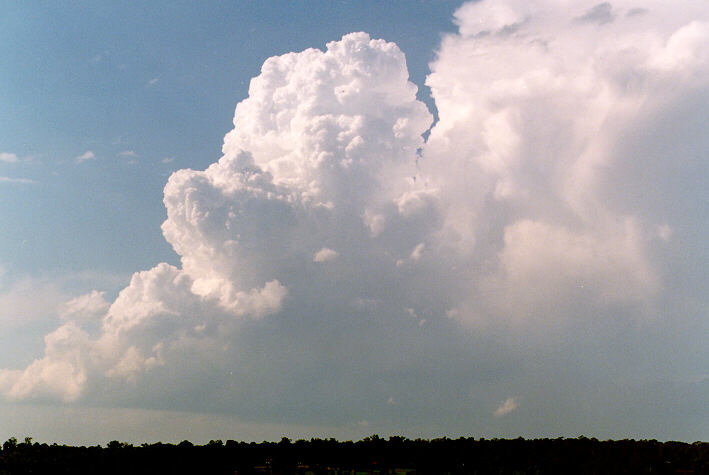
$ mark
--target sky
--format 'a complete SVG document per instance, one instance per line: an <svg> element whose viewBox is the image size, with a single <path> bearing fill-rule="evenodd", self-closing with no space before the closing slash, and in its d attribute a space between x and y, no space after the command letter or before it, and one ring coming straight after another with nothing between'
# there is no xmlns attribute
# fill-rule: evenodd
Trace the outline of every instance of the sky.
<svg viewBox="0 0 709 475"><path fill-rule="evenodd" d="M40 441L80 444L224 439L253 440L322 437L356 439L372 434L414 437L597 437L695 441L709 439L709 253L705 238L709 229L709 134L709 12L705 2L520 0L442 1L428 2L154 2L147 5L119 5L112 2L0 2L0 439L31 436Z"/></svg>

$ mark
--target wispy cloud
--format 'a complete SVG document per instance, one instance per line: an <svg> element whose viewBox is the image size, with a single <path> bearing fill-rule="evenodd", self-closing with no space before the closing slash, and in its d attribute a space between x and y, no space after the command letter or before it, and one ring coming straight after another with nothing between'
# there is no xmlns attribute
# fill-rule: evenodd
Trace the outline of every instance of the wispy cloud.
<svg viewBox="0 0 709 475"><path fill-rule="evenodd" d="M11 163L15 163L19 161L19 160L16 154L12 153L4 152L0 152L0 162Z"/></svg>
<svg viewBox="0 0 709 475"><path fill-rule="evenodd" d="M0 290L0 329L5 330L9 328L30 324L34 322L51 320L57 317L57 307L71 298L62 288L60 282L52 279L37 277L24 277L9 284Z"/></svg>
<svg viewBox="0 0 709 475"><path fill-rule="evenodd" d="M130 157L138 157L138 155L135 151L131 150L126 150L118 153L119 156Z"/></svg>
<svg viewBox="0 0 709 475"><path fill-rule="evenodd" d="M27 184L32 184L36 183L36 181L31 179L23 178L16 178L10 177L0 176L0 183L6 183Z"/></svg>
<svg viewBox="0 0 709 475"><path fill-rule="evenodd" d="M155 77L155 78L150 79L147 84L149 87L154 85L158 83L159 82L159 78Z"/></svg>
<svg viewBox="0 0 709 475"><path fill-rule="evenodd" d="M77 156L75 159L76 163L81 163L86 161L95 159L96 158L95 154L91 150L87 150L86 152L81 155Z"/></svg>
<svg viewBox="0 0 709 475"><path fill-rule="evenodd" d="M105 50L104 52L98 53L91 58L91 62L94 63L99 63L107 59L109 55L109 51Z"/></svg>

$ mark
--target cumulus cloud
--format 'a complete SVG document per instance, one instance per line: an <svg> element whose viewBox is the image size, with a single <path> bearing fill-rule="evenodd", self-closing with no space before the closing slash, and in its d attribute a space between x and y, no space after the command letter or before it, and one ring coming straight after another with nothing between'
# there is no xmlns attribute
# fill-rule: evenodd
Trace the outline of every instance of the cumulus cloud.
<svg viewBox="0 0 709 475"><path fill-rule="evenodd" d="M638 344L651 333L648 322L671 306L670 290L693 291L667 271L681 242L696 238L666 203L677 194L682 170L695 170L707 152L702 104L708 104L709 27L704 10L693 4L682 13L659 2L648 2L645 15L631 14L634 4L578 2L561 9L555 1L485 1L464 4L454 15L459 32L444 37L427 81L440 115L424 143L433 118L409 81L404 55L395 44L354 32L317 49L268 58L234 113L234 129L225 136L221 158L204 170L183 169L172 174L165 187L163 235L180 257L179 268L164 263L136 274L112 303L97 291L65 302L62 326L46 337L45 354L25 368L0 372L0 391L10 399L120 400L122 405L154 404L182 393L185 407L273 415L271 411L360 422L364 404L378 420L389 417L394 400L399 415L413 414L434 428L441 407L455 415L468 414L471 403L488 413L501 390L517 393L546 379L560 381L572 366L566 387L575 388L594 380L607 387L657 375ZM560 394L551 384L525 395L525 406L544 405L547 396ZM517 399L508 397L493 413L499 418L517 409ZM573 402L585 397L601 412L603 404L591 395L574 395ZM668 148L665 139L692 145ZM704 193L704 184L695 183L692 193Z"/></svg>
<svg viewBox="0 0 709 475"><path fill-rule="evenodd" d="M509 414L517 409L519 405L514 397L510 397L503 401L496 409L492 414L496 417L502 417Z"/></svg>
<svg viewBox="0 0 709 475"><path fill-rule="evenodd" d="M313 242L329 241L348 251L348 260L371 261L381 258L381 252L367 246L351 247L353 233L370 240L366 215L378 215L377 232L382 234L420 218L427 210L425 192L416 198L417 187L409 178L415 171L416 156L433 117L416 97L416 87L409 82L403 54L395 45L357 32L327 45L327 51L311 50L268 59L260 75L252 81L249 97L236 107L234 130L225 136L224 157L204 171L180 170L171 176L164 190L168 217L162 228L166 238L181 257L181 269L164 264L134 275L129 285L108 308L99 291L66 302L62 315L68 321L48 338L46 355L24 370L5 371L3 387L12 398L58 396L70 401L89 388L91 377L136 381L137 377L157 367L169 365L177 348L205 341L228 346L237 320L262 318L282 311L290 292L286 284L307 271L308 262L323 262L337 258L338 252L325 247L312 256ZM384 244L390 254L409 252L422 236L419 232L398 242ZM91 336L79 328L83 316L103 313L101 329ZM49 381L45 375L58 368L72 376ZM58 345L54 342L75 340L75 345ZM402 212L395 203L404 201L410 197ZM348 305L346 296L338 305Z"/></svg>
<svg viewBox="0 0 709 475"><path fill-rule="evenodd" d="M94 290L90 293L76 297L64 303L61 308L60 314L64 319L71 320L96 319L103 316L109 307L109 303L104 298L105 292Z"/></svg>
<svg viewBox="0 0 709 475"><path fill-rule="evenodd" d="M325 262L330 261L336 258L339 254L339 253L329 248L325 247L316 252L313 258L313 262Z"/></svg>
<svg viewBox="0 0 709 475"><path fill-rule="evenodd" d="M10 400L30 398L37 399L58 399L65 402L70 402L75 400L80 396L87 379L86 364L86 348L89 344L88 335L73 322L69 322L51 333L45 336L45 357L36 360L23 370L0 370L0 388Z"/></svg>
<svg viewBox="0 0 709 475"><path fill-rule="evenodd" d="M91 150L87 150L87 151L80 155L76 157L75 158L76 163L81 163L89 160L93 160L96 158L95 154Z"/></svg>

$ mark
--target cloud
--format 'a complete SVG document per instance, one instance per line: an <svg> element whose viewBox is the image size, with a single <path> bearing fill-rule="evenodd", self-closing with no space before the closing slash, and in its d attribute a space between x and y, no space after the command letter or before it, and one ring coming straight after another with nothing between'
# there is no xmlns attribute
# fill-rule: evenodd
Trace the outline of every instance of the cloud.
<svg viewBox="0 0 709 475"><path fill-rule="evenodd" d="M507 415L514 411L520 406L514 397L508 398L499 405L493 413L494 417L502 417Z"/></svg>
<svg viewBox="0 0 709 475"><path fill-rule="evenodd" d="M638 7L633 7L628 10L626 14L627 17L641 16L649 12L648 11L648 10L644 8Z"/></svg>
<svg viewBox="0 0 709 475"><path fill-rule="evenodd" d="M163 407L173 400L182 409L236 413L289 423L306 421L355 427L363 419L433 430L500 431L499 426L478 417L499 403L494 394L525 394L525 410L518 431L555 431L558 419L571 427L609 430L594 425L605 404L597 394L618 386L630 391L665 374L694 374L697 353L706 354L697 324L685 316L705 312L707 276L702 265L706 221L690 204L707 189L698 177L706 176L705 104L709 104L708 27L698 6L685 12L652 2L642 21L614 17L631 6L618 2L612 7L583 1L561 10L554 1L522 2L510 0L467 3L454 14L460 31L444 36L427 81L440 116L424 143L433 118L409 81L404 55L396 45L355 32L325 47L268 58L234 113L234 129L225 136L221 158L204 170L183 169L172 173L165 187L163 235L180 257L179 267L162 263L136 274L112 303L97 291L65 302L62 324L46 337L44 355L25 367L0 372L0 390L7 398L74 401L126 407ZM493 412L498 418L517 409L518 401L511 396ZM576 20L586 17L604 28L581 27ZM683 251L698 254L696 259L676 260ZM589 406L584 414L574 410L581 400ZM658 355L656 347L676 349Z"/></svg>
<svg viewBox="0 0 709 475"><path fill-rule="evenodd" d="M12 153L4 152L0 152L0 162L11 163L15 163L19 161L19 160L16 154Z"/></svg>
<svg viewBox="0 0 709 475"><path fill-rule="evenodd" d="M89 160L94 160L96 157L94 153L90 150L87 151L81 155L77 156L75 159L76 163L82 163Z"/></svg>
<svg viewBox="0 0 709 475"><path fill-rule="evenodd" d="M45 356L34 361L22 371L14 370L0 370L0 388L10 400L24 399L28 397L58 399L67 403L76 400L80 395L87 377L84 359L88 342L88 335L71 321L45 336Z"/></svg>
<svg viewBox="0 0 709 475"><path fill-rule="evenodd" d="M63 319L80 321L86 319L92 320L103 316L109 307L109 303L104 298L105 292L94 290L91 293L82 295L65 302L62 306L60 314Z"/></svg>
<svg viewBox="0 0 709 475"><path fill-rule="evenodd" d="M6 331L13 328L25 325L31 325L57 315L57 309L69 296L68 292L64 291L60 283L48 278L37 278L23 277L0 288L0 325Z"/></svg>
<svg viewBox="0 0 709 475"><path fill-rule="evenodd" d="M158 83L159 82L159 78L156 77L149 80L147 84L148 86L152 86Z"/></svg>
<svg viewBox="0 0 709 475"><path fill-rule="evenodd" d="M135 151L131 150L127 150L119 152L118 156L129 157L138 157L138 155Z"/></svg>
<svg viewBox="0 0 709 475"><path fill-rule="evenodd" d="M499 253L500 273L487 283L492 289L508 289L502 299L514 314L521 314L531 309L554 301L556 305L571 296L578 301L583 294L598 299L598 304L636 300L641 303L658 290L659 277L642 251L645 244L642 240L642 232L634 222L630 221L619 227L616 236L599 237L529 220L516 222L505 229L503 250Z"/></svg>
<svg viewBox="0 0 709 475"><path fill-rule="evenodd" d="M684 20L671 13L665 26L607 24L608 31L578 29L555 12L551 1L518 6L517 2L484 2L469 3L455 14L462 34L445 37L428 80L441 117L432 131L423 155L422 170L432 185L443 192L438 195L447 213L442 235L447 243L469 253L473 262L484 262L490 271L473 276L471 306L455 318L478 322L481 314L495 313L494 308L508 309L506 318L538 314L546 322L554 321L553 314L563 318L564 312L549 312L549 308L573 308L580 297L600 307L612 302L636 307L636 315L644 312L639 308L660 294L662 284L658 267L651 257L659 218L627 207L621 199L610 201L604 184L633 160L643 160L643 149L617 151L626 138L624 131L654 115L662 115L667 78L660 70L669 71L688 90L699 87L694 75L706 69L698 44L708 44L704 36L706 24ZM609 4L587 6L581 2L568 12L571 18L601 19L612 11ZM499 29L525 18L514 34L494 37L470 37L468 32Z"/></svg>
<svg viewBox="0 0 709 475"><path fill-rule="evenodd" d="M25 184L32 184L36 183L36 181L31 179L10 177L0 176L0 183L4 183Z"/></svg>
<svg viewBox="0 0 709 475"><path fill-rule="evenodd" d="M341 246L355 233L370 235L363 216L369 213L381 216L380 234L417 219L427 206L410 205L402 215L394 204L403 195L417 191L409 179L424 132L431 122L431 115L416 97L416 87L409 82L404 57L395 45L357 33L328 44L327 51L312 50L269 59L251 86L250 97L237 106L234 130L225 136L224 157L204 171L182 170L172 174L164 191L168 217L163 226L164 235L181 257L181 269L163 264L136 274L106 312L98 292L78 298L65 305L65 323L54 335L62 341L75 340L76 345L49 345L58 339L49 338L46 355L22 371L5 373L5 393L12 398L48 397L53 394L69 401L91 390L92 378L133 381L159 367L174 365L180 347L220 342L225 345L235 337L239 320L260 319L280 312L288 302L291 286L312 260L313 243L327 241ZM100 333L92 335L79 330L81 312L105 312ZM365 247L350 250L348 258L377 263L378 253ZM391 247L395 253L407 252L421 241L418 233ZM49 381L43 375L50 369L61 368L75 377ZM315 261L334 259L335 251L322 248ZM280 114L276 118L262 114L277 101ZM336 305L349 305L350 296L342 296ZM348 222L349 230L341 230L334 221ZM306 288L294 299L310 298ZM347 183L357 183L357 190L346 191ZM288 234L301 237L286 241Z"/></svg>
<svg viewBox="0 0 709 475"><path fill-rule="evenodd" d="M576 18L576 21L580 23L594 23L601 25L612 22L615 18L615 15L611 4L607 2L598 4L588 10L582 15Z"/></svg>
<svg viewBox="0 0 709 475"><path fill-rule="evenodd" d="M313 262L325 262L333 260L339 255L339 253L331 249L325 247L316 252L313 258Z"/></svg>
<svg viewBox="0 0 709 475"><path fill-rule="evenodd" d="M512 28L522 23L528 14L529 9L519 8L519 4L513 6L507 2L501 2L498 4L487 3L483 8L472 2L467 2L455 12L455 21L459 28L460 34L465 37L493 33L499 33Z"/></svg>

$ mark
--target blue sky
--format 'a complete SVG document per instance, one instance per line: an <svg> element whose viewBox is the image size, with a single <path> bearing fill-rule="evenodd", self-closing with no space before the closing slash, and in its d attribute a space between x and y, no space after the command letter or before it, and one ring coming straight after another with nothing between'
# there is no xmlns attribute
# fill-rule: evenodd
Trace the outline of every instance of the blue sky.
<svg viewBox="0 0 709 475"><path fill-rule="evenodd" d="M314 436L356 438L373 433L414 436L537 437L578 436L707 440L709 379L706 229L708 216L706 111L709 106L709 16L699 0L673 8L660 1L577 2L486 0L478 2L169 2L127 6L108 2L0 2L0 424L0 436L74 443L229 438L253 440Z"/></svg>

